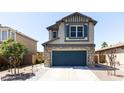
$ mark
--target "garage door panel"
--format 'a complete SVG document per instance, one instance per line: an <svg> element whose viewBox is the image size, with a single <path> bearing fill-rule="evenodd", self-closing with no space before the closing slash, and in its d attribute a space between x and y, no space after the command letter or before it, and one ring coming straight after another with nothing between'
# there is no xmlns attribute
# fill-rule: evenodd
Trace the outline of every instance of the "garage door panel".
<svg viewBox="0 0 124 93"><path fill-rule="evenodd" d="M55 66L85 66L86 64L86 51L53 51L52 54L52 65Z"/></svg>

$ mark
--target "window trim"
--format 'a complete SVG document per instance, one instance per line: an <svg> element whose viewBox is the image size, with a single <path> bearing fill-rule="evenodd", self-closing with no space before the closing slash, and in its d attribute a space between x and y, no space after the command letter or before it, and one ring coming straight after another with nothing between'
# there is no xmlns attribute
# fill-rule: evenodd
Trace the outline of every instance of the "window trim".
<svg viewBox="0 0 124 93"><path fill-rule="evenodd" d="M80 39L84 38L84 25L70 25L69 30L69 38L74 38L79 39L82 38ZM71 27L76 27L76 37L72 37L71 34ZM78 29L77 31L78 27L83 27L83 30L82 37L78 37Z"/></svg>
<svg viewBox="0 0 124 93"><path fill-rule="evenodd" d="M10 39L12 39L12 33L14 33L14 39L16 42L16 32L14 31L10 31Z"/></svg>

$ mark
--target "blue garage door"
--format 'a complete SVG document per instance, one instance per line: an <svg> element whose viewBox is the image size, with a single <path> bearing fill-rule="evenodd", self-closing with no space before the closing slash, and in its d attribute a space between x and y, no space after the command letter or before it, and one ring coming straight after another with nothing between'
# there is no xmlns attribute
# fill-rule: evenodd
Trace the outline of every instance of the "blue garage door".
<svg viewBox="0 0 124 93"><path fill-rule="evenodd" d="M55 66L86 66L86 51L53 51L52 54L52 65Z"/></svg>

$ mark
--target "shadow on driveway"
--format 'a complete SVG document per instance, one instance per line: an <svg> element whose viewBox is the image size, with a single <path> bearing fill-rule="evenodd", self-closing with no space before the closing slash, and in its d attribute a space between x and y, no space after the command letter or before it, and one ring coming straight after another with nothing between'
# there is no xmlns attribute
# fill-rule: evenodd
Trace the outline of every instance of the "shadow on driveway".
<svg viewBox="0 0 124 93"><path fill-rule="evenodd" d="M114 68L109 66L103 65L96 65L93 67L89 67L91 66L87 67L91 70L111 70L109 71L114 70ZM115 70L120 70L117 68L115 68Z"/></svg>
<svg viewBox="0 0 124 93"><path fill-rule="evenodd" d="M30 78L36 75L33 73L21 73L19 74L15 75L17 76L8 74L0 79L3 81L14 81L18 80L22 81L20 80L25 80Z"/></svg>
<svg viewBox="0 0 124 93"><path fill-rule="evenodd" d="M87 70L105 70L103 71L108 70L113 70L115 69L109 66L101 65L96 65L94 66L56 66L52 67L53 69L56 68L54 69L59 68L57 69L62 68L63 68L67 69L65 68L70 69L68 68L73 69ZM116 70L119 70L117 67Z"/></svg>

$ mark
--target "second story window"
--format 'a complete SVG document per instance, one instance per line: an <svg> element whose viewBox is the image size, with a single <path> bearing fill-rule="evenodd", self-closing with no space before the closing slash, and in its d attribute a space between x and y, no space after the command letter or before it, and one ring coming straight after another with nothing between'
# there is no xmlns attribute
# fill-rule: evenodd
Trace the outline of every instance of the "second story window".
<svg viewBox="0 0 124 93"><path fill-rule="evenodd" d="M52 35L53 39L56 38L57 38L57 32L55 31L51 33L53 34Z"/></svg>
<svg viewBox="0 0 124 93"><path fill-rule="evenodd" d="M6 31L2 31L2 37L1 35L2 41L7 40L8 36L7 34L9 33Z"/></svg>
<svg viewBox="0 0 124 93"><path fill-rule="evenodd" d="M16 32L7 30L1 30L0 33L0 41L4 41L10 39L16 40Z"/></svg>
<svg viewBox="0 0 124 93"><path fill-rule="evenodd" d="M84 32L84 28L81 24L81 26L76 25L72 26L74 25L70 26L70 38L83 38L84 34L83 36Z"/></svg>
<svg viewBox="0 0 124 93"><path fill-rule="evenodd" d="M83 26L79 26L78 28L77 26L77 37L83 37Z"/></svg>
<svg viewBox="0 0 124 93"><path fill-rule="evenodd" d="M71 26L70 33L71 38L72 37L76 37L76 26Z"/></svg>

